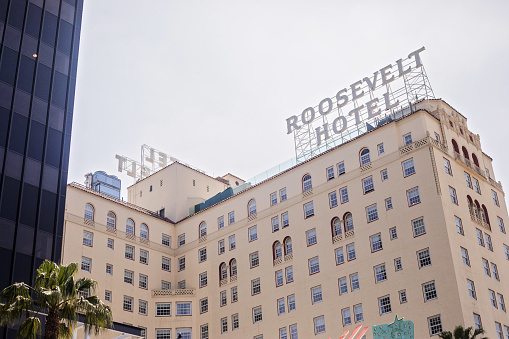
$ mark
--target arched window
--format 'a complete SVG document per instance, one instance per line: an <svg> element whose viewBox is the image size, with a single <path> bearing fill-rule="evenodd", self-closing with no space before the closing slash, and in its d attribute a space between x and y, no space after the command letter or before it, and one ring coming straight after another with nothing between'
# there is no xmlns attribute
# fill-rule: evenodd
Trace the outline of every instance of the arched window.
<svg viewBox="0 0 509 339"><path fill-rule="evenodd" d="M474 163L478 168L479 166L479 162L477 157L473 152L472 154L472 159Z"/></svg>
<svg viewBox="0 0 509 339"><path fill-rule="evenodd" d="M149 237L149 230L147 225L142 223L140 226L140 238L147 239L148 241Z"/></svg>
<svg viewBox="0 0 509 339"><path fill-rule="evenodd" d="M458 153L459 155L459 147L457 143L453 138L452 141L454 152Z"/></svg>
<svg viewBox="0 0 509 339"><path fill-rule="evenodd" d="M248 216L255 215L257 212L256 207L256 203L255 199L251 199L248 204Z"/></svg>
<svg viewBox="0 0 509 339"><path fill-rule="evenodd" d="M204 221L200 223L199 228L199 237L201 238L207 235L207 226L205 221Z"/></svg>
<svg viewBox="0 0 509 339"><path fill-rule="evenodd" d="M310 174L307 174L303 177L302 182L302 186L303 192L305 192L312 189L312 179Z"/></svg>
<svg viewBox="0 0 509 339"><path fill-rule="evenodd" d="M126 233L133 235L135 234L135 224L133 220L129 218L126 222Z"/></svg>
<svg viewBox="0 0 509 339"><path fill-rule="evenodd" d="M480 213L481 208L479 203L476 199L474 202L474 211L475 215L477 218L481 218L481 211Z"/></svg>
<svg viewBox="0 0 509 339"><path fill-rule="evenodd" d="M473 202L470 196L468 194L467 196L467 200L468 204L469 212L471 215L475 215L474 214L475 207Z"/></svg>
<svg viewBox="0 0 509 339"><path fill-rule="evenodd" d="M489 226L490 224L490 223L487 209L485 205L483 204L481 209L483 217L483 221L487 223Z"/></svg>
<svg viewBox="0 0 509 339"><path fill-rule="evenodd" d="M360 162L361 166L363 166L370 163L370 153L369 149L365 148L361 150L360 155Z"/></svg>
<svg viewBox="0 0 509 339"><path fill-rule="evenodd" d="M286 237L284 240L284 245L285 255L288 255L293 253L292 242L291 238L290 237Z"/></svg>
<svg viewBox="0 0 509 339"><path fill-rule="evenodd" d="M227 269L226 262L225 264L224 262L220 264L220 280L224 280L227 279Z"/></svg>
<svg viewBox="0 0 509 339"><path fill-rule="evenodd" d="M90 204L86 204L84 213L84 217L85 219L93 221L94 219L94 207Z"/></svg>
<svg viewBox="0 0 509 339"><path fill-rule="evenodd" d="M278 241L276 241L273 245L273 256L274 260L282 257L282 247L280 242Z"/></svg>
<svg viewBox="0 0 509 339"><path fill-rule="evenodd" d="M348 212L344 215L343 219L345 227L345 232L347 232L353 230L354 230L354 225L352 213Z"/></svg>
<svg viewBox="0 0 509 339"><path fill-rule="evenodd" d="M341 221L338 217L334 217L331 222L332 232L332 236L334 237L342 234L342 230Z"/></svg>
<svg viewBox="0 0 509 339"><path fill-rule="evenodd" d="M465 159L469 160L469 154L467 150L463 145L462 148L463 155L465 158Z"/></svg>
<svg viewBox="0 0 509 339"><path fill-rule="evenodd" d="M237 276L237 263L235 258L234 258L230 260L230 277Z"/></svg>
<svg viewBox="0 0 509 339"><path fill-rule="evenodd" d="M107 213L107 224L106 222L107 227L108 227L116 228L116 215L111 211Z"/></svg>

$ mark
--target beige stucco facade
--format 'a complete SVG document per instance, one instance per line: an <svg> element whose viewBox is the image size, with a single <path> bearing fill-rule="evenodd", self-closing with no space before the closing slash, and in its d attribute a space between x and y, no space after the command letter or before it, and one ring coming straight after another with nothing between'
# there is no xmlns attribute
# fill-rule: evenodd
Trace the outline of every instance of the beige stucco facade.
<svg viewBox="0 0 509 339"><path fill-rule="evenodd" d="M474 314L479 315L488 338L497 338L496 323L509 333L509 320L502 297L509 298L509 239L497 221L509 222L502 187L495 179L490 157L483 153L478 136L469 131L464 117L442 100L419 102L417 112L382 126L188 217L190 207L228 188L228 184L176 163L129 187L129 200L133 205L112 199L74 184L68 185L62 263L91 261L90 272L82 269L79 274L99 281L97 293L104 301L106 291L111 291L111 306L115 321L145 328L147 338L156 338L156 329L168 329L172 339L177 337L177 330L190 329L192 338L280 338L280 330L285 328L289 339L296 328L299 338L339 338L345 329L352 331L357 325L369 326L366 338L372 339L371 325L392 323L396 314L415 323L415 338L428 338L440 328L451 331L455 325L474 326ZM170 303L170 316L156 316L157 303ZM86 203L94 207L93 221L83 217ZM361 166L360 152L369 148L370 161ZM134 236L125 232L127 218L135 222ZM312 188L303 193L303 177L310 174ZM116 227L107 226L107 215L111 210L116 216ZM340 233L333 233L333 220L337 217L342 220ZM353 230L347 228L343 219L350 212L353 218ZM256 212L248 216L248 204L253 198L256 202ZM93 233L93 243L83 244L84 232ZM139 300L147 302L146 316L139 313ZM134 260L126 258L126 246L134 247ZM132 298L132 311L125 310L124 297ZM189 302L191 315L177 315L177 302L185 314ZM148 251L147 264L140 262L140 250ZM164 258L171 259L171 272L162 268ZM140 274L148 277L147 288L140 288ZM467 280L475 284L475 298L470 296ZM126 270L133 273L133 284L124 281ZM140 231L140 224L148 225L148 240ZM306 218L305 206L312 202L313 212ZM259 278L261 293L253 293L253 286ZM276 242L283 244L281 255L273 250ZM222 262L227 266L227 277L220 277ZM341 189L347 187L348 201L342 201ZM156 212L164 207L166 219L143 208ZM338 175L338 165L344 161L345 174ZM207 276L206 285L200 287L200 273ZM253 313L262 310L261 321L255 321ZM202 301L207 298L209 310L202 312ZM337 198L337 207L330 204L333 191ZM171 237L170 247L164 244L163 235ZM277 217L279 229L274 232L272 220ZM221 306L221 294L225 290L227 303ZM328 178L327 170L332 166L335 178ZM496 307L490 302L490 289L494 293ZM206 223L206 233L199 233L202 221ZM238 292L238 301L232 302L234 287ZM237 264L237 274L230 270L234 259ZM288 216L288 226L283 227L283 214ZM489 277L483 267L483 258L488 264ZM293 282L287 274L289 267L293 269ZM468 187L465 172L470 176L472 188ZM451 188L455 189L457 204L451 196ZM286 189L286 200L281 199L281 189ZM341 247L345 262L337 258ZM208 324L208 337L200 335ZM235 235L235 249L228 243ZM348 308L352 323L344 325L347 320ZM480 230L483 240L480 246L477 234ZM278 302L284 298L284 314ZM453 138L457 144L459 153L454 152ZM230 212L234 212L234 221L229 223ZM107 264L112 265L112 272L106 273ZM226 332L222 327L224 317L227 321ZM232 329L237 314L238 328ZM274 192L277 197L277 204L270 197ZM277 278L281 269L284 283ZM221 216L225 227L218 228ZM290 237L293 249L286 248ZM178 244L185 233L185 244ZM229 175L230 186L236 177ZM369 188L369 176L375 189ZM254 253L260 258L257 266ZM351 253L353 243L356 257ZM344 291L343 276L347 283Z"/></svg>

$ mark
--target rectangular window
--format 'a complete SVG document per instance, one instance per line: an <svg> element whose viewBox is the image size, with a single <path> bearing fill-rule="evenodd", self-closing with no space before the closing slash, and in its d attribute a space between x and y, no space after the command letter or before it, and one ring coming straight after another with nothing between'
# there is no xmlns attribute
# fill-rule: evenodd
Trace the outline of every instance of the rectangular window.
<svg viewBox="0 0 509 339"><path fill-rule="evenodd" d="M493 251L493 248L491 240L491 236L489 234L485 233L485 236L486 246L488 250Z"/></svg>
<svg viewBox="0 0 509 339"><path fill-rule="evenodd" d="M374 185L372 176L369 177L364 179L362 179L362 185L364 194L366 194L372 191L374 191Z"/></svg>
<svg viewBox="0 0 509 339"><path fill-rule="evenodd" d="M108 238L107 243L107 248L114 249L114 239Z"/></svg>
<svg viewBox="0 0 509 339"><path fill-rule="evenodd" d="M186 266L185 261L185 256L178 258L178 265L179 269L178 270L179 272L185 270Z"/></svg>
<svg viewBox="0 0 509 339"><path fill-rule="evenodd" d="M387 169L383 169L380 173L381 175L381 180L382 182L385 181L389 179Z"/></svg>
<svg viewBox="0 0 509 339"><path fill-rule="evenodd" d="M416 237L426 233L425 226L424 222L423 217L419 217L421 218L415 219L412 222L413 233L414 237Z"/></svg>
<svg viewBox="0 0 509 339"><path fill-rule="evenodd" d="M279 339L288 339L287 331L286 327L284 327L279 329Z"/></svg>
<svg viewBox="0 0 509 339"><path fill-rule="evenodd" d="M317 243L316 230L317 229L313 229L306 232L307 243L307 246L309 246L313 245Z"/></svg>
<svg viewBox="0 0 509 339"><path fill-rule="evenodd" d="M479 181L475 178L473 176L472 180L473 178L474 189L476 193L481 194L481 191Z"/></svg>
<svg viewBox="0 0 509 339"><path fill-rule="evenodd" d="M505 335L505 339L509 339L509 328L508 326L504 326Z"/></svg>
<svg viewBox="0 0 509 339"><path fill-rule="evenodd" d="M314 210L313 201L310 202L305 204L304 205L304 218L306 218L310 217L314 215Z"/></svg>
<svg viewBox="0 0 509 339"><path fill-rule="evenodd" d="M406 303L408 301L407 298L406 290L402 290L398 292L400 301L400 304Z"/></svg>
<svg viewBox="0 0 509 339"><path fill-rule="evenodd" d="M171 259L166 257L162 257L162 270L169 271L167 272L171 271Z"/></svg>
<svg viewBox="0 0 509 339"><path fill-rule="evenodd" d="M403 162L402 161L403 173L404 177L407 177L415 173L415 169L413 159L410 159Z"/></svg>
<svg viewBox="0 0 509 339"><path fill-rule="evenodd" d="M133 246L127 245L125 247L125 258L127 259L134 260L135 252L135 248Z"/></svg>
<svg viewBox="0 0 509 339"><path fill-rule="evenodd" d="M390 240L394 240L398 238L397 232L397 228L395 227L393 227L389 229L390 236Z"/></svg>
<svg viewBox="0 0 509 339"><path fill-rule="evenodd" d="M466 172L464 172L466 184L468 188L472 189L473 187L470 175Z"/></svg>
<svg viewBox="0 0 509 339"><path fill-rule="evenodd" d="M500 232L505 233L506 233L505 227L504 224L503 219L502 219L499 217L497 217L498 221L498 225L499 225Z"/></svg>
<svg viewBox="0 0 509 339"><path fill-rule="evenodd" d="M407 193L408 205L411 206L418 204L421 202L419 193L418 186L407 191Z"/></svg>
<svg viewBox="0 0 509 339"><path fill-rule="evenodd" d="M224 333L228 331L228 321L226 317L225 318L221 318L221 333Z"/></svg>
<svg viewBox="0 0 509 339"><path fill-rule="evenodd" d="M262 306L258 306L258 307L253 308L253 323L256 323L262 321Z"/></svg>
<svg viewBox="0 0 509 339"><path fill-rule="evenodd" d="M309 259L309 274L311 275L319 272L320 270L319 265L319 261L318 257L314 257L314 258Z"/></svg>
<svg viewBox="0 0 509 339"><path fill-rule="evenodd" d="M239 315L237 314L233 314L232 317L232 331L238 329L239 327Z"/></svg>
<svg viewBox="0 0 509 339"><path fill-rule="evenodd" d="M506 312L505 304L503 295L502 295L498 293L497 292L497 297L500 309L505 312Z"/></svg>
<svg viewBox="0 0 509 339"><path fill-rule="evenodd" d="M83 245L92 247L93 245L93 233L89 232L84 230L83 233Z"/></svg>
<svg viewBox="0 0 509 339"><path fill-rule="evenodd" d="M204 313L208 312L208 298L204 298L200 300L200 313Z"/></svg>
<svg viewBox="0 0 509 339"><path fill-rule="evenodd" d="M395 270L395 271L399 271L403 269L402 265L402 261L401 258L397 258L394 260Z"/></svg>
<svg viewBox="0 0 509 339"><path fill-rule="evenodd" d="M222 239L218 241L218 254L220 255L224 253L225 253L225 243L224 239Z"/></svg>
<svg viewBox="0 0 509 339"><path fill-rule="evenodd" d="M280 200L281 202L287 200L287 197L286 188L284 188L279 191L280 195Z"/></svg>
<svg viewBox="0 0 509 339"><path fill-rule="evenodd" d="M124 296L123 303L123 310L126 311L132 312L133 310L133 299L132 297Z"/></svg>
<svg viewBox="0 0 509 339"><path fill-rule="evenodd" d="M176 305L176 315L179 316L186 316L191 315L191 302L177 302Z"/></svg>
<svg viewBox="0 0 509 339"><path fill-rule="evenodd" d="M289 312L290 312L296 309L296 304L295 295L292 295L288 296L288 308Z"/></svg>
<svg viewBox="0 0 509 339"><path fill-rule="evenodd" d="M497 334L497 338L499 339L503 339L502 328L501 324L497 322L495 322L495 325Z"/></svg>
<svg viewBox="0 0 509 339"><path fill-rule="evenodd" d="M278 315L280 315L286 313L286 310L285 299L283 298L277 300L277 307Z"/></svg>
<svg viewBox="0 0 509 339"><path fill-rule="evenodd" d="M218 219L218 229L222 229L224 226L224 216L220 216Z"/></svg>
<svg viewBox="0 0 509 339"><path fill-rule="evenodd" d="M283 273L282 270L279 270L275 272L275 275L276 287L282 286L284 283L283 277Z"/></svg>
<svg viewBox="0 0 509 339"><path fill-rule="evenodd" d="M347 187L344 187L340 189L340 193L341 201L342 204L348 202L349 200L348 191Z"/></svg>
<svg viewBox="0 0 509 339"><path fill-rule="evenodd" d="M460 247L462 258L463 263L468 266L470 266L469 258L468 253L469 252L465 249L466 248Z"/></svg>
<svg viewBox="0 0 509 339"><path fill-rule="evenodd" d="M346 309L342 309L341 313L342 313L343 326L347 326L352 324L352 322L350 310L349 308L344 308Z"/></svg>
<svg viewBox="0 0 509 339"><path fill-rule="evenodd" d="M200 326L200 339L209 339L209 333L208 324L205 324Z"/></svg>
<svg viewBox="0 0 509 339"><path fill-rule="evenodd" d="M488 261L486 259L482 258L483 267L485 274L489 277L491 277L491 273Z"/></svg>
<svg viewBox="0 0 509 339"><path fill-rule="evenodd" d="M233 303L238 301L238 288L236 287L232 287L231 290L231 302Z"/></svg>
<svg viewBox="0 0 509 339"><path fill-rule="evenodd" d="M171 329L156 329L156 339L171 339Z"/></svg>
<svg viewBox="0 0 509 339"><path fill-rule="evenodd" d="M124 282L128 284L134 285L134 271L124 270Z"/></svg>
<svg viewBox="0 0 509 339"><path fill-rule="evenodd" d="M366 208L367 219L368 223L374 221L378 219L377 205L375 204L374 204L367 207Z"/></svg>
<svg viewBox="0 0 509 339"><path fill-rule="evenodd" d="M147 301L141 300L139 300L139 314L143 315L147 315L147 305L148 305Z"/></svg>
<svg viewBox="0 0 509 339"><path fill-rule="evenodd" d="M140 260L139 258L140 263L144 264L148 264L148 258L149 252L145 250L141 249L140 250Z"/></svg>
<svg viewBox="0 0 509 339"><path fill-rule="evenodd" d="M493 276L494 279L499 280L500 280L498 272L497 265L493 263L491 263L491 268Z"/></svg>
<svg viewBox="0 0 509 339"><path fill-rule="evenodd" d="M249 242L251 242L257 240L257 226L253 226L248 229L248 234Z"/></svg>
<svg viewBox="0 0 509 339"><path fill-rule="evenodd" d="M356 259L355 244L353 243L347 245L347 249L348 261L350 261Z"/></svg>
<svg viewBox="0 0 509 339"><path fill-rule="evenodd" d="M288 226L289 226L289 219L288 212L286 212L281 215L282 228L284 228Z"/></svg>
<svg viewBox="0 0 509 339"><path fill-rule="evenodd" d="M334 208L334 207L338 206L337 194L334 190L334 192L329 193L329 202L330 208Z"/></svg>
<svg viewBox="0 0 509 339"><path fill-rule="evenodd" d="M294 282L293 281L293 266L288 266L290 267L286 267L285 269L286 283Z"/></svg>
<svg viewBox="0 0 509 339"><path fill-rule="evenodd" d="M316 286L311 289L312 301L313 304L322 301L322 291L321 286Z"/></svg>
<svg viewBox="0 0 509 339"><path fill-rule="evenodd" d="M91 273L91 265L92 259L84 257L82 257L81 266L81 270Z"/></svg>
<svg viewBox="0 0 509 339"><path fill-rule="evenodd" d="M344 162L341 162L337 164L338 176L339 176L343 174L345 174L345 167Z"/></svg>
<svg viewBox="0 0 509 339"><path fill-rule="evenodd" d="M182 234L178 236L178 247L182 247L181 246L185 245L185 234Z"/></svg>
<svg viewBox="0 0 509 339"><path fill-rule="evenodd" d="M390 210L393 209L392 198L390 197L386 199L385 198L385 202L386 210Z"/></svg>
<svg viewBox="0 0 509 339"><path fill-rule="evenodd" d="M456 216L455 217L455 221L456 229L458 234L464 235L464 233L461 219Z"/></svg>
<svg viewBox="0 0 509 339"><path fill-rule="evenodd" d="M327 180L335 179L334 178L334 168L332 167L330 167L326 169Z"/></svg>
<svg viewBox="0 0 509 339"><path fill-rule="evenodd" d="M422 286L424 297L424 301L426 302L435 299L437 299L437 295L435 283L434 281L423 284Z"/></svg>
<svg viewBox="0 0 509 339"><path fill-rule="evenodd" d="M326 332L325 331L325 323L324 316L321 316L314 318L314 327L315 335Z"/></svg>
<svg viewBox="0 0 509 339"><path fill-rule="evenodd" d="M346 294L348 293L348 289L347 278L345 277L343 277L338 279L339 294L341 295Z"/></svg>
<svg viewBox="0 0 509 339"><path fill-rule="evenodd" d="M250 268L253 268L259 266L259 256L258 252L255 252L250 254Z"/></svg>
<svg viewBox="0 0 509 339"><path fill-rule="evenodd" d="M252 295L255 295L260 293L261 291L260 279L259 278L251 281Z"/></svg>
<svg viewBox="0 0 509 339"><path fill-rule="evenodd" d="M473 315L474 319L475 329L481 329L482 327L482 323L480 315L474 313Z"/></svg>
<svg viewBox="0 0 509 339"><path fill-rule="evenodd" d="M231 235L230 237L229 235L229 249L230 251L235 249L236 247L236 240L235 235Z"/></svg>
<svg viewBox="0 0 509 339"><path fill-rule="evenodd" d="M497 193L496 192L492 190L491 193L492 191L492 196L494 204L497 206L499 206L499 202Z"/></svg>
<svg viewBox="0 0 509 339"><path fill-rule="evenodd" d="M360 322L364 320L363 317L363 313L362 304L359 304L354 306L355 322Z"/></svg>
<svg viewBox="0 0 509 339"><path fill-rule="evenodd" d="M110 275L113 275L113 266L112 264L108 264L107 262L106 267L106 273Z"/></svg>
<svg viewBox="0 0 509 339"><path fill-rule="evenodd" d="M451 202L457 205L458 205L458 202L456 194L456 190L452 187L449 186L449 189Z"/></svg>
<svg viewBox="0 0 509 339"><path fill-rule="evenodd" d="M446 173L452 176L452 171L451 167L450 162L448 159L444 158L443 157L445 171Z"/></svg>
<svg viewBox="0 0 509 339"><path fill-rule="evenodd" d="M408 145L412 143L412 137L411 133L408 133L403 136L404 140L404 145Z"/></svg>
<svg viewBox="0 0 509 339"><path fill-rule="evenodd" d="M478 299L476 297L475 286L473 281L467 279L467 285L469 296L474 299Z"/></svg>
<svg viewBox="0 0 509 339"><path fill-rule="evenodd" d="M482 231L481 231L478 229L476 229L476 233L478 241L478 243L479 245L484 247L485 246L484 243L483 235Z"/></svg>
<svg viewBox="0 0 509 339"><path fill-rule="evenodd" d="M274 192L270 194L270 205L273 206L277 204L277 192Z"/></svg>
<svg viewBox="0 0 509 339"><path fill-rule="evenodd" d="M438 315L436 316L435 316L428 318L428 324L431 337L432 336L438 334L442 332L442 328L441 317L442 316Z"/></svg>
<svg viewBox="0 0 509 339"><path fill-rule="evenodd" d="M140 273L139 276L139 288L146 289L148 288L148 276Z"/></svg>
<svg viewBox="0 0 509 339"><path fill-rule="evenodd" d="M161 289L163 290L167 290L171 289L171 283L166 281L161 281Z"/></svg>
<svg viewBox="0 0 509 339"><path fill-rule="evenodd" d="M279 230L279 216L276 216L271 219L272 228L272 232L275 232Z"/></svg>
<svg viewBox="0 0 509 339"><path fill-rule="evenodd" d="M375 252L383 249L382 242L381 234L380 233L372 236L370 236L371 252Z"/></svg>
<svg viewBox="0 0 509 339"><path fill-rule="evenodd" d="M417 252L419 268L428 267L426 266L431 266L431 262L429 249L425 249L418 252Z"/></svg>
<svg viewBox="0 0 509 339"><path fill-rule="evenodd" d="M492 290L488 290L489 292L490 302L493 307L497 309L498 309L496 298L496 295L494 291Z"/></svg>
<svg viewBox="0 0 509 339"><path fill-rule="evenodd" d="M392 311L390 299L390 296L385 296L378 299L379 303L379 308L381 316L383 314L391 313Z"/></svg>
<svg viewBox="0 0 509 339"><path fill-rule="evenodd" d="M105 301L111 302L112 300L112 292L108 290L105 290Z"/></svg>
<svg viewBox="0 0 509 339"><path fill-rule="evenodd" d="M360 287L358 273L355 273L350 275L350 283L352 292L356 290L360 289Z"/></svg>
<svg viewBox="0 0 509 339"><path fill-rule="evenodd" d="M383 143L379 144L377 146L378 151L378 155L381 155L385 153L384 151L384 147Z"/></svg>
<svg viewBox="0 0 509 339"><path fill-rule="evenodd" d="M234 211L230 212L228 214L228 223L229 225L234 223L235 222L235 218Z"/></svg>
<svg viewBox="0 0 509 339"><path fill-rule="evenodd" d="M207 272L204 272L199 275L199 287L201 288L207 286L208 283L208 279Z"/></svg>
<svg viewBox="0 0 509 339"><path fill-rule="evenodd" d="M156 303L156 316L171 316L171 303Z"/></svg>
<svg viewBox="0 0 509 339"><path fill-rule="evenodd" d="M385 264L382 264L374 267L375 278L375 282L378 283L387 280L387 276Z"/></svg>
<svg viewBox="0 0 509 339"><path fill-rule="evenodd" d="M341 247L335 250L336 263L337 265L342 264L345 262L343 250L343 247Z"/></svg>
<svg viewBox="0 0 509 339"><path fill-rule="evenodd" d="M201 248L200 250L199 248L199 253L198 258L199 256L199 261L200 263L206 261L207 259L207 252L206 248Z"/></svg>

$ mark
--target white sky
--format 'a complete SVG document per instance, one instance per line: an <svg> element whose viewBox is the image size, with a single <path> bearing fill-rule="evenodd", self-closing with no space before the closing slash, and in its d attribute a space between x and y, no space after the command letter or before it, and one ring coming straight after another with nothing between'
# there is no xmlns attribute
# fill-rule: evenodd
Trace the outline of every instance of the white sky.
<svg viewBox="0 0 509 339"><path fill-rule="evenodd" d="M509 122L505 100L509 95L509 1L494 1L328 1L324 0L232 1L118 0L85 0L83 19L70 162L69 181L83 182L85 173L103 170L122 179L123 189L133 183L132 177L117 172L116 153L139 160L141 144L147 144L216 176L230 172L244 179L252 177L294 156L293 135L286 135L286 118L301 113L306 107L317 105L322 98L334 96L337 91L424 46L426 50L421 56L436 97L444 99L467 118L470 131L480 134L483 150L494 159L495 177L509 188L509 161L502 137L507 134Z"/></svg>

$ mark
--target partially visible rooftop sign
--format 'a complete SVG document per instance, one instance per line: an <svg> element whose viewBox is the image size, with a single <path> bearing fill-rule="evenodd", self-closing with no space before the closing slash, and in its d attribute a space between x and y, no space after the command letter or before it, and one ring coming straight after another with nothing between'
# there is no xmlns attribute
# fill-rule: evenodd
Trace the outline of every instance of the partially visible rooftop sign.
<svg viewBox="0 0 509 339"><path fill-rule="evenodd" d="M371 123L384 112L391 112L409 105L415 101L434 97L425 73L420 54L426 49L423 47L410 53L407 58L396 60L395 64L390 64L374 72L372 76L367 76L338 91L334 97L322 99L317 106L307 108L299 115L294 115L286 119L287 134L294 133L297 162L300 162L363 133L368 129L360 123ZM332 111L336 114L328 116Z"/></svg>

